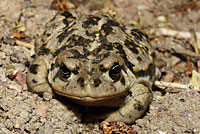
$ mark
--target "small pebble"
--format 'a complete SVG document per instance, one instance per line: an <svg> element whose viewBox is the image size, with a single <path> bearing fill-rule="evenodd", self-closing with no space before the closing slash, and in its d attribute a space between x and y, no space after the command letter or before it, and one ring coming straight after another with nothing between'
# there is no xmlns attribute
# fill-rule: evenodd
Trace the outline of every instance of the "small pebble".
<svg viewBox="0 0 200 134"><path fill-rule="evenodd" d="M23 74L18 73L16 77L15 76L15 80L22 86L25 86L26 82L26 76Z"/></svg>
<svg viewBox="0 0 200 134"><path fill-rule="evenodd" d="M19 93L23 92L22 91L22 87L19 85L15 84L11 84L7 87L10 89L15 90Z"/></svg>
<svg viewBox="0 0 200 134"><path fill-rule="evenodd" d="M51 100L52 99L52 95L50 93L46 92L44 92L43 95L43 99L47 101Z"/></svg>
<svg viewBox="0 0 200 134"><path fill-rule="evenodd" d="M185 99L182 98L178 100L182 101L180 102L185 102Z"/></svg>

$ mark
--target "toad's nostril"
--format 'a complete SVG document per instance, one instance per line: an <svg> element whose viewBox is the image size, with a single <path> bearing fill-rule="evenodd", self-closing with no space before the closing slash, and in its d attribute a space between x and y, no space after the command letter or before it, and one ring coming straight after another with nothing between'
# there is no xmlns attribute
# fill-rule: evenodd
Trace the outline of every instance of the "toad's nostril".
<svg viewBox="0 0 200 134"><path fill-rule="evenodd" d="M84 78L80 77L77 81L77 83L79 83L81 87L84 87Z"/></svg>
<svg viewBox="0 0 200 134"><path fill-rule="evenodd" d="M101 80L98 78L96 79L94 79L94 86L97 87L101 84Z"/></svg>

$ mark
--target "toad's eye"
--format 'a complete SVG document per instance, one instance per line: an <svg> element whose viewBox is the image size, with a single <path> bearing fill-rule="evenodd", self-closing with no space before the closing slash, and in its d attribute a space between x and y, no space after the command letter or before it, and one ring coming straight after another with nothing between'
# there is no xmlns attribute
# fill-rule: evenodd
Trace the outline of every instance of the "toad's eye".
<svg viewBox="0 0 200 134"><path fill-rule="evenodd" d="M67 80L70 76L71 75L71 71L63 64L62 64L59 71L59 77L63 80Z"/></svg>
<svg viewBox="0 0 200 134"><path fill-rule="evenodd" d="M120 79L121 73L121 68L119 64L119 62L118 64L117 62L113 64L109 71L109 76L112 80L117 81Z"/></svg>

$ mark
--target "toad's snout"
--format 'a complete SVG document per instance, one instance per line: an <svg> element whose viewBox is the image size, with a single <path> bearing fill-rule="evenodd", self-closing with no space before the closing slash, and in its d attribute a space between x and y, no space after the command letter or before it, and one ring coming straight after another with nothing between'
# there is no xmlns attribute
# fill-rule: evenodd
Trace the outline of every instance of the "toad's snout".
<svg viewBox="0 0 200 134"><path fill-rule="evenodd" d="M79 79L78 77L77 83L82 87L88 86L99 87L100 83L101 85L101 80L99 78L91 79L93 78L88 78L80 77Z"/></svg>

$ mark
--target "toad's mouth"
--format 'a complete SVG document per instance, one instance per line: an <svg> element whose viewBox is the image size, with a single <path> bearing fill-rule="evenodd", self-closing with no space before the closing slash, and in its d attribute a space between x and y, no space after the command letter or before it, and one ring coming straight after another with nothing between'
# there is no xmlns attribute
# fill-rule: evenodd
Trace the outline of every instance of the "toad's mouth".
<svg viewBox="0 0 200 134"><path fill-rule="evenodd" d="M110 95L106 95L105 97L105 95L100 97L98 96L88 96L90 95L86 96L78 96L72 95L58 91L59 90L54 90L55 93L62 96L72 99L78 101L89 102L93 102L103 100L107 100L118 97L126 92L127 91L119 92L121 93L117 93Z"/></svg>
<svg viewBox="0 0 200 134"><path fill-rule="evenodd" d="M98 97L90 96L77 96L71 95L57 91L54 90L57 94L65 97L69 100L76 103L77 104L85 106L98 106L115 107L120 107L118 106L122 105L124 97L120 97L125 93L121 92L123 93L114 94L105 96Z"/></svg>

